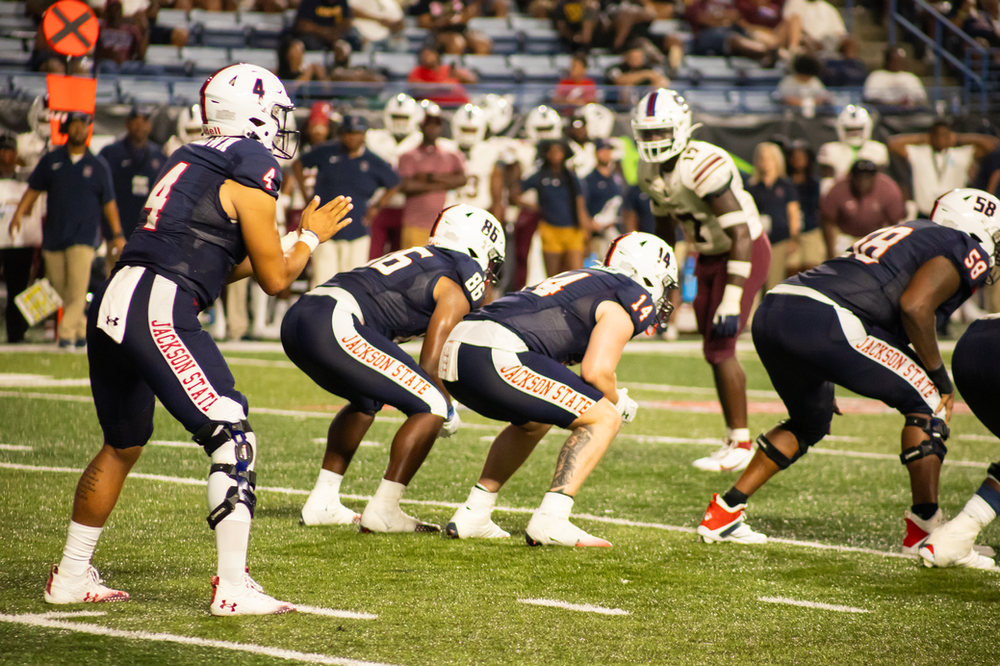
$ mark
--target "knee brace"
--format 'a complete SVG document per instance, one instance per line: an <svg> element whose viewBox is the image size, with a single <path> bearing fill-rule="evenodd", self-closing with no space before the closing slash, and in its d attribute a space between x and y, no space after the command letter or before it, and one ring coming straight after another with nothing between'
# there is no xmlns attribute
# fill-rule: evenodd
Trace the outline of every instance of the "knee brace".
<svg viewBox="0 0 1000 666"><path fill-rule="evenodd" d="M255 455L254 449L255 437L248 422L244 420L237 424L213 422L201 429L195 436L195 440L202 444L213 460L210 470L208 488L208 497L210 512L207 518L210 528L214 530L219 523L235 511L239 504L245 505L252 519L256 503L254 491L256 484L256 474L253 470Z"/></svg>
<svg viewBox="0 0 1000 666"><path fill-rule="evenodd" d="M803 446L800 442L799 449L791 459L779 450L769 441L764 433L761 433L756 440L758 448L763 451L766 456L779 467L780 470L784 470L804 455L808 451L808 446Z"/></svg>
<svg viewBox="0 0 1000 666"><path fill-rule="evenodd" d="M905 426L918 427L930 437L917 446L906 449L900 454L901 463L905 465L931 455L937 455L942 463L948 450L944 443L950 437L950 430L943 420L933 417L905 416Z"/></svg>

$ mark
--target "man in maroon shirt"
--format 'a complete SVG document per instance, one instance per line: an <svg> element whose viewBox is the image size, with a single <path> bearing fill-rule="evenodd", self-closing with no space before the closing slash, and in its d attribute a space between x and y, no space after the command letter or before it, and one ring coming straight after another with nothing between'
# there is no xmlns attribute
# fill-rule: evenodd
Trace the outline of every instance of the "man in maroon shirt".
<svg viewBox="0 0 1000 666"><path fill-rule="evenodd" d="M99 22L100 29L94 55L98 72L107 74L134 73L142 69L142 63L148 44L148 33L144 33L134 24L124 21L121 0L108 0L105 9L105 18ZM123 67L124 63L134 61L136 65Z"/></svg>
<svg viewBox="0 0 1000 666"><path fill-rule="evenodd" d="M837 181L831 190L820 201L820 211L828 260L838 255L838 235L843 234L855 238L861 238L879 229L897 224L902 221L906 214L903 195L898 185L886 174L879 172L875 163L868 160L858 160L852 167L848 176Z"/></svg>

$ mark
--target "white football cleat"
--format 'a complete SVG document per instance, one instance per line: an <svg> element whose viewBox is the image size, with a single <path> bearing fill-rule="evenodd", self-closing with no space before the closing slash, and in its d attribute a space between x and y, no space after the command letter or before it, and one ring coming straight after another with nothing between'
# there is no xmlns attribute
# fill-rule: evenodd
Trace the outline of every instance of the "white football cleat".
<svg viewBox="0 0 1000 666"><path fill-rule="evenodd" d="M54 604L98 603L128 601L130 597L127 592L112 589L104 585L103 581L95 567L90 566L82 576L72 577L66 574L60 574L58 565L53 565L46 586L44 596L46 603Z"/></svg>
<svg viewBox="0 0 1000 666"><path fill-rule="evenodd" d="M747 544L761 544L767 542L767 536L752 530L744 520L746 507L746 503L728 507L722 498L715 493L697 530L697 534L707 543L720 542L726 541Z"/></svg>
<svg viewBox="0 0 1000 666"><path fill-rule="evenodd" d="M466 538L509 538L510 534L497 526L491 519L490 513L474 511L463 505L458 509L445 529L447 536L457 539Z"/></svg>
<svg viewBox="0 0 1000 666"><path fill-rule="evenodd" d="M981 529L978 523L964 513L959 513L955 518L936 529L919 547L918 552L925 566L943 568L947 567L985 569L995 568L994 560L981 554L975 550L974 543Z"/></svg>
<svg viewBox="0 0 1000 666"><path fill-rule="evenodd" d="M292 604L277 600L263 592L263 588L246 573L239 585L229 586L222 584L218 576L212 576L212 598L210 606L211 614L217 616L248 615L272 615L283 614L296 611L296 607Z"/></svg>
<svg viewBox="0 0 1000 666"><path fill-rule="evenodd" d="M940 508L929 520L923 520L908 509L904 510L904 516L906 531L902 548L902 554L917 555L919 548L923 543L943 522L943 513Z"/></svg>
<svg viewBox="0 0 1000 666"><path fill-rule="evenodd" d="M696 460L691 464L696 468L704 471L721 472L740 471L747 467L754 454L752 444L747 448L741 447L737 441L725 440L720 448L709 456Z"/></svg>
<svg viewBox="0 0 1000 666"><path fill-rule="evenodd" d="M440 526L421 521L404 513L398 505L390 506L381 503L369 502L362 515L360 522L360 532L365 533L377 532L382 533L393 533L412 532L427 533L440 532Z"/></svg>
<svg viewBox="0 0 1000 666"><path fill-rule="evenodd" d="M337 495L327 496L313 491L307 500L300 514L300 524L307 526L360 524L361 515L346 507L341 503Z"/></svg>
<svg viewBox="0 0 1000 666"><path fill-rule="evenodd" d="M558 545L574 547L612 547L611 543L601 538L590 535L570 522L567 518L560 518L547 513L536 511L529 522L526 531L526 540L529 546L550 545Z"/></svg>

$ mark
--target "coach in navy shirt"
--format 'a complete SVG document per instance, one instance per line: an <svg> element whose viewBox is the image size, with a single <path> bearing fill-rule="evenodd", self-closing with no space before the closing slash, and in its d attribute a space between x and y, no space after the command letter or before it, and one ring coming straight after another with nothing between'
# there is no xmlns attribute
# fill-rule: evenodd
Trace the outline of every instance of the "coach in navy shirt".
<svg viewBox="0 0 1000 666"><path fill-rule="evenodd" d="M293 169L301 187L305 191L303 169L316 167L317 171L314 192L324 203L342 195L351 197L354 208L351 213L352 223L331 240L323 244L313 253L311 285L323 284L337 273L351 270L367 263L369 259L371 220L396 192L401 180L387 162L365 148L365 137L368 126L363 116L347 115L341 124L339 139L317 145L294 163ZM378 201L369 206L372 196L380 189L384 190Z"/></svg>
<svg viewBox="0 0 1000 666"><path fill-rule="evenodd" d="M587 212L593 220L593 232L595 236L602 235L605 242L599 243L595 250L600 258L604 255L611 242L619 235L618 226L624 186L624 181L620 173L616 170L613 158L613 151L610 142L600 138L595 141L595 153L598 165L583 179Z"/></svg>
<svg viewBox="0 0 1000 666"><path fill-rule="evenodd" d="M126 238L130 237L136 226L147 200L151 186L157 181L157 176L166 159L159 145L148 141L152 127L148 111L134 107L130 113L126 122L127 133L124 138L107 146L101 151L100 156L107 162L110 169L123 233Z"/></svg>
<svg viewBox="0 0 1000 666"><path fill-rule="evenodd" d="M22 197L11 224L13 230L20 228L22 214L32 206L41 192L48 192L46 221L43 227L42 246L47 277L63 301L63 317L58 326L60 347L85 346L86 332L85 303L95 245L99 242L102 215L107 217L112 233L110 252L117 258L124 244L110 172L106 161L91 153L87 145L92 119L87 113L70 112L64 122L63 131L69 136L66 145L54 149L42 157L28 180L29 188Z"/></svg>

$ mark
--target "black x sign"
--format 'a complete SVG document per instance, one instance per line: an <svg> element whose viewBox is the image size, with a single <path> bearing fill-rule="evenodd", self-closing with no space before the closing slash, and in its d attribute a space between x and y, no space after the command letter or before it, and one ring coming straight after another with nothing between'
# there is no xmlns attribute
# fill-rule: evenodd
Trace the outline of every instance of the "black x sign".
<svg viewBox="0 0 1000 666"><path fill-rule="evenodd" d="M71 34L76 36L86 49L89 49L92 44L78 29L90 18L90 14L86 12L82 13L77 19L70 21L57 5L52 7L53 12L65 25L63 29L52 37L51 41L54 45Z"/></svg>

